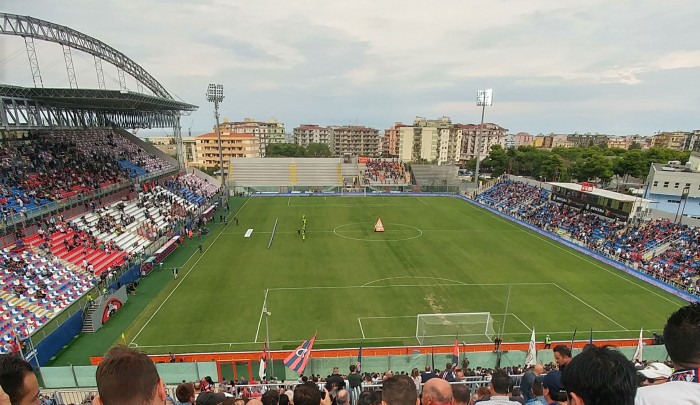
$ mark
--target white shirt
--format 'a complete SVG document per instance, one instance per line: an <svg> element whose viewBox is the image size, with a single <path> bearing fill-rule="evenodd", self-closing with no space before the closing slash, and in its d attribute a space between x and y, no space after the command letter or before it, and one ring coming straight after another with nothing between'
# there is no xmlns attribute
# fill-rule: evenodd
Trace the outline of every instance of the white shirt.
<svg viewBox="0 0 700 405"><path fill-rule="evenodd" d="M638 389L635 399L635 405L667 404L682 405L700 405L700 384L681 381L673 381L657 385L642 387Z"/></svg>

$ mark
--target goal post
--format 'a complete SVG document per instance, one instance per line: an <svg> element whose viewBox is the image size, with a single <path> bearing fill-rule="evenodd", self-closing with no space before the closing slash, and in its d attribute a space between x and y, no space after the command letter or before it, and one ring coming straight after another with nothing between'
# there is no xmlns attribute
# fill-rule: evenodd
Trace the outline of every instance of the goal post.
<svg viewBox="0 0 700 405"><path fill-rule="evenodd" d="M476 313L449 313L427 314L418 314L416 324L416 339L420 345L443 344L449 344L454 342L455 338L458 338L460 342L475 343L484 343L491 342L496 334L494 327L494 320L490 312L480 312Z"/></svg>

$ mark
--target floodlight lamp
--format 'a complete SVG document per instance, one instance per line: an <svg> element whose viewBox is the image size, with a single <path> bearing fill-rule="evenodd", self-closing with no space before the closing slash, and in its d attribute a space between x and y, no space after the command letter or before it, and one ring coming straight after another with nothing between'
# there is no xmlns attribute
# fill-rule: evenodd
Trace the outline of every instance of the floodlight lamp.
<svg viewBox="0 0 700 405"><path fill-rule="evenodd" d="M492 106L493 100L493 90L491 89L488 89L484 90L478 90L477 93L477 106Z"/></svg>
<svg viewBox="0 0 700 405"><path fill-rule="evenodd" d="M209 102L220 102L224 99L223 90L223 85L217 84L209 84L207 90L206 97Z"/></svg>

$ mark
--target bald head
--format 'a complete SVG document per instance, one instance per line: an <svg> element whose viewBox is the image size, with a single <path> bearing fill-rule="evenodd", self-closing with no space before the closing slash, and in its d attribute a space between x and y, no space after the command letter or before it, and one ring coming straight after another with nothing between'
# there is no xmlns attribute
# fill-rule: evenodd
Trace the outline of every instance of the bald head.
<svg viewBox="0 0 700 405"><path fill-rule="evenodd" d="M533 371L537 376L541 375L544 371L544 367L543 365L538 363L534 366Z"/></svg>
<svg viewBox="0 0 700 405"><path fill-rule="evenodd" d="M245 404L248 405L263 405L262 401L259 399L257 399L253 398L255 399L251 399Z"/></svg>
<svg viewBox="0 0 700 405"><path fill-rule="evenodd" d="M426 382L423 388L423 403L426 405L432 405L447 404L451 402L452 398L452 389L447 381L439 378L432 378Z"/></svg>

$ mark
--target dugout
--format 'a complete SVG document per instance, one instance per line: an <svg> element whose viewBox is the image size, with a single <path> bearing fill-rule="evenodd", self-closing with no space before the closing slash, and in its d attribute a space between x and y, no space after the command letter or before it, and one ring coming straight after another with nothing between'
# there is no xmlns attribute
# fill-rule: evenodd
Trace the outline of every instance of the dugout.
<svg viewBox="0 0 700 405"><path fill-rule="evenodd" d="M557 202L574 207L613 219L626 222L634 218L641 218L645 216L649 209L649 205L654 201L635 196L629 195L598 188L592 183L585 182L580 184L576 183L548 183L552 185L551 194L551 200Z"/></svg>

